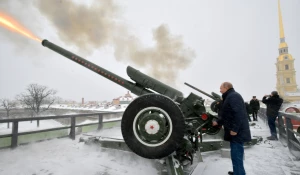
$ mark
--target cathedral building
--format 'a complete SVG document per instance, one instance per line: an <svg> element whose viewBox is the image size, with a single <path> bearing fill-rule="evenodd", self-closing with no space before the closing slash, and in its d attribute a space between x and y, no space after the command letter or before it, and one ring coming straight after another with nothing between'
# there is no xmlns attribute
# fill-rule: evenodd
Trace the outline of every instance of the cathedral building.
<svg viewBox="0 0 300 175"><path fill-rule="evenodd" d="M288 46L285 40L284 30L282 17L280 5L280 0L278 0L278 8L279 22L279 26L280 42L278 52L279 50L279 55L277 59L276 67L277 73L276 72L277 79L277 83L276 87L279 94L284 100L286 102L299 102L300 104L300 89L298 89L296 79L296 72L294 66L294 62L295 60L289 52Z"/></svg>

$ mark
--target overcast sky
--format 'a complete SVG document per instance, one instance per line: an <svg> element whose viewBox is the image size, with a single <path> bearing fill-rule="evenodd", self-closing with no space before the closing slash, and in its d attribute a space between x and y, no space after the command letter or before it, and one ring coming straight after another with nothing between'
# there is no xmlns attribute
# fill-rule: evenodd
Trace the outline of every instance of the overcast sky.
<svg viewBox="0 0 300 175"><path fill-rule="evenodd" d="M220 84L225 81L229 81L233 83L235 90L242 94L245 100L250 100L253 94L260 98L276 89L276 72L275 65L278 54L279 39L278 14L277 0L189 0L185 1L177 0L159 0L143 1L139 0L91 1L84 2L61 0L29 0L25 1L11 0L0 0L0 11L9 15L42 39L46 39L79 55L96 64L129 80L125 69L129 65L170 85L176 87L187 96L191 92L198 93L183 84L187 82L209 93L214 91L219 93ZM13 98L24 90L31 83L36 83L47 86L58 91L57 95L64 99L80 101L83 96L86 101L99 100L111 100L126 93L127 90L83 67L44 47L38 42L27 38L0 27L0 98ZM295 59L296 78L299 86L300 78L300 19L300 0L282 0L281 5L286 41L289 47L289 51Z"/></svg>

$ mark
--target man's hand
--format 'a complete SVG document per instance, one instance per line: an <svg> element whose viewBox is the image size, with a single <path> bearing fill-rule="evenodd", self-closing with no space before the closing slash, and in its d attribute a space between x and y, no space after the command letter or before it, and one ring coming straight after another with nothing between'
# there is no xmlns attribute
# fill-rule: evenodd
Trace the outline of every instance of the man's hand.
<svg viewBox="0 0 300 175"><path fill-rule="evenodd" d="M231 131L230 130L230 135L234 136L237 135L237 132Z"/></svg>
<svg viewBox="0 0 300 175"><path fill-rule="evenodd" d="M215 121L213 121L212 124L213 126L217 126L219 124Z"/></svg>

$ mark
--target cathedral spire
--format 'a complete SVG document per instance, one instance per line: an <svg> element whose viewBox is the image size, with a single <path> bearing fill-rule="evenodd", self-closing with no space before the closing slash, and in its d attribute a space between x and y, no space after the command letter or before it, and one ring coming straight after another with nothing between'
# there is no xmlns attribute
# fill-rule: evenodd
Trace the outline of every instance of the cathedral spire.
<svg viewBox="0 0 300 175"><path fill-rule="evenodd" d="M282 16L280 4L280 0L278 0L278 9L279 25L279 29L280 39L279 50L278 48L280 56L279 59L281 62L284 59L293 59L288 55L286 54L289 54L288 50L288 46L286 42L285 41L284 30Z"/></svg>
<svg viewBox="0 0 300 175"><path fill-rule="evenodd" d="M284 30L283 26L282 17L280 5L280 0L278 0L278 8L279 22L280 36L280 40L284 39L282 40L284 40L285 36L284 35Z"/></svg>

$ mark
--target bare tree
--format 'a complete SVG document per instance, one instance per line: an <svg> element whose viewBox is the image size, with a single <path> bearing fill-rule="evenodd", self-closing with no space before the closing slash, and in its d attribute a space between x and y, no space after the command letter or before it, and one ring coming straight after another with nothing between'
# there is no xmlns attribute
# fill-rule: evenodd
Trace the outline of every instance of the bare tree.
<svg viewBox="0 0 300 175"><path fill-rule="evenodd" d="M26 92L24 92L17 96L17 99L28 108L32 111L32 117L37 116L39 116L39 114L49 109L52 104L54 103L56 98L55 95L57 91L52 89L48 89L48 87L36 84L31 84L27 87ZM37 126L39 127L39 119L37 122Z"/></svg>
<svg viewBox="0 0 300 175"><path fill-rule="evenodd" d="M10 116L10 111L16 107L16 102L8 99L0 99L0 105L2 108L3 106L6 111L6 117L9 118ZM9 125L9 121L7 124L7 128L11 127Z"/></svg>

